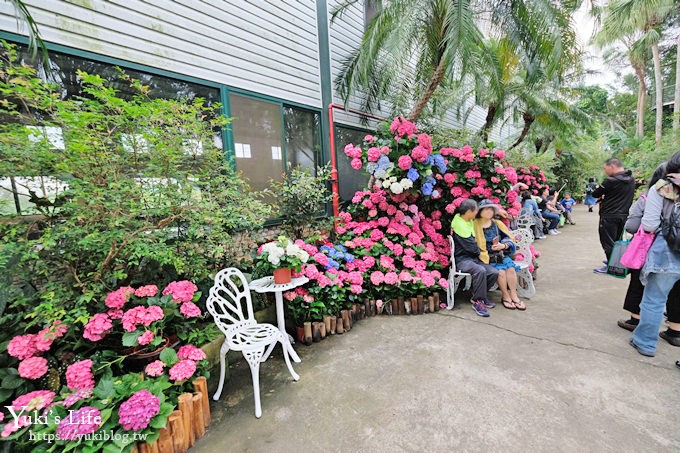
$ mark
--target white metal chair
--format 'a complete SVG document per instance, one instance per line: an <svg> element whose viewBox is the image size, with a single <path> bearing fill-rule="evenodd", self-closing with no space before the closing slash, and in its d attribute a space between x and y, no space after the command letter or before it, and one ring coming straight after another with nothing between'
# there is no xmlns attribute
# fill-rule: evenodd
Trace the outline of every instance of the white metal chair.
<svg viewBox="0 0 680 453"><path fill-rule="evenodd" d="M471 285L472 279L470 274L461 272L456 270L455 257L454 259L455 245L452 236L448 237L451 249L450 268L448 280L447 299L447 309L450 310L454 308L454 300L455 294L458 289L461 282L464 282L463 291L468 290Z"/></svg>
<svg viewBox="0 0 680 453"><path fill-rule="evenodd" d="M213 317L217 326L225 334L225 339L220 351L220 379L218 388L212 399L218 400L223 388L225 377L225 367L226 355L229 350L241 351L250 366L252 376L255 406L255 414L258 419L262 413L260 400L259 381L259 364L267 358L263 355L268 348L270 353L277 342L281 343L286 364L294 380L298 381L299 377L292 367L286 345L288 338L274 325L257 323L254 317L250 291L248 284L243 274L237 268L228 268L219 271L215 278L214 286L210 290L206 305L208 310Z"/></svg>
<svg viewBox="0 0 680 453"><path fill-rule="evenodd" d="M511 238L516 246L516 254L520 254L523 260L514 260L521 269L517 272L518 280L518 286L517 291L520 296L530 299L535 295L536 291L532 275L529 269L533 259L530 247L533 240L533 235L529 229L520 228L511 232Z"/></svg>

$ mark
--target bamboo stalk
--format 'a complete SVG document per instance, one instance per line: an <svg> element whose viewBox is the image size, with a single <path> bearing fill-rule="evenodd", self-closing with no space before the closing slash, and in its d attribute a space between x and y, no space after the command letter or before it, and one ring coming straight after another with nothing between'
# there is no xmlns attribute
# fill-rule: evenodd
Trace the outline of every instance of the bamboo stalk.
<svg viewBox="0 0 680 453"><path fill-rule="evenodd" d="M208 389L207 384L207 380L205 376L201 376L193 381L194 388L196 392L200 392L203 396L202 401L202 407L204 422L206 427L210 425L211 421L211 416L209 402Z"/></svg>
<svg viewBox="0 0 680 453"><path fill-rule="evenodd" d="M330 334L332 335L336 334L336 325L337 319L334 315L330 320Z"/></svg>
<svg viewBox="0 0 680 453"><path fill-rule="evenodd" d="M396 298L391 300L391 304L392 314L395 315L399 315L399 308L398 301Z"/></svg>
<svg viewBox="0 0 680 453"><path fill-rule="evenodd" d="M321 336L321 340L325 339L326 335L327 335L326 326L324 322L319 322L319 328Z"/></svg>
<svg viewBox="0 0 680 453"><path fill-rule="evenodd" d="M433 296L429 296L428 299L429 312L432 313L434 313L435 309L434 297Z"/></svg>
<svg viewBox="0 0 680 453"><path fill-rule="evenodd" d="M203 397L201 393L193 394L192 401L193 411L192 426L194 434L194 438L197 440L202 437L205 433L205 424L203 416L202 405L201 401Z"/></svg>
<svg viewBox="0 0 680 453"><path fill-rule="evenodd" d="M364 312L363 312L365 317L369 317L372 316L371 310L371 306L370 301L367 297L364 301Z"/></svg>
<svg viewBox="0 0 680 453"><path fill-rule="evenodd" d="M424 312L424 299L422 295L418 295L417 297L418 309L418 314L423 314Z"/></svg>
<svg viewBox="0 0 680 453"><path fill-rule="evenodd" d="M435 310L435 311L439 311L440 307L440 294L439 292L435 292L434 294Z"/></svg>
<svg viewBox="0 0 680 453"><path fill-rule="evenodd" d="M398 309L399 315L403 315L406 313L405 310L404 298L401 296L400 295L397 299L398 305Z"/></svg>
<svg viewBox="0 0 680 453"><path fill-rule="evenodd" d="M139 453L139 446L138 448L139 442L138 444L137 442L133 444L130 453Z"/></svg>
<svg viewBox="0 0 680 453"><path fill-rule="evenodd" d="M323 318L325 327L325 331L327 335L331 335L332 334L331 325L331 317L328 315L324 315Z"/></svg>
<svg viewBox="0 0 680 453"><path fill-rule="evenodd" d="M376 316L377 314L377 309L375 300L372 299L369 301L370 305L370 316Z"/></svg>
<svg viewBox="0 0 680 453"><path fill-rule="evenodd" d="M418 314L418 302L416 297L412 297L411 300L411 314L415 315Z"/></svg>

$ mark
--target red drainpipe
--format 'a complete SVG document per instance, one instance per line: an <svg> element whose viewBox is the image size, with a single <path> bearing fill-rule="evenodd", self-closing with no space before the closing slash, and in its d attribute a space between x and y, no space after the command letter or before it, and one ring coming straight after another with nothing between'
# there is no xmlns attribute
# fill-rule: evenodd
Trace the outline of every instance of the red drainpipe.
<svg viewBox="0 0 680 453"><path fill-rule="evenodd" d="M330 103L328 107L329 128L330 140L331 175L331 184L333 200L333 212L335 217L339 217L339 190L337 165L335 144L334 131L334 120L333 109L337 109L361 116L381 121L385 121L385 118L373 115L353 109L346 108L342 105Z"/></svg>

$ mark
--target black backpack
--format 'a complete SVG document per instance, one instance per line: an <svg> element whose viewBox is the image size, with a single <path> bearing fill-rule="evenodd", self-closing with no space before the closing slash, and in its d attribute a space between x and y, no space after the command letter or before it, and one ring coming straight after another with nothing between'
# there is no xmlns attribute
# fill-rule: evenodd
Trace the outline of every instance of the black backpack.
<svg viewBox="0 0 680 453"><path fill-rule="evenodd" d="M662 223L662 233L670 250L680 253L680 202L676 202L668 219L664 219Z"/></svg>

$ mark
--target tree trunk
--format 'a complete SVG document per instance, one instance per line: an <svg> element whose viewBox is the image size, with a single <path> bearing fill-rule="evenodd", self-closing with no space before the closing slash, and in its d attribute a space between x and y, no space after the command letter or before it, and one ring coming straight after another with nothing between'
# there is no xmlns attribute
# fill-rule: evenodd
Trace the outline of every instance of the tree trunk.
<svg viewBox="0 0 680 453"><path fill-rule="evenodd" d="M675 81L674 104L673 127L674 132L676 132L680 126L680 32L676 39L676 76Z"/></svg>
<svg viewBox="0 0 680 453"><path fill-rule="evenodd" d="M638 66L634 66L635 72L639 82L638 98L636 110L636 137L641 138L644 134L644 122L646 98L646 89L645 76L643 68Z"/></svg>
<svg viewBox="0 0 680 453"><path fill-rule="evenodd" d="M441 59L438 64L432 77L426 89L416 103L408 117L409 121L415 122L425 108L443 79L446 68L443 59Z"/></svg>
<svg viewBox="0 0 680 453"><path fill-rule="evenodd" d="M496 105L493 103L489 103L486 119L484 125L480 131L480 135L482 139L485 143L488 141L489 131L491 128L495 118L496 114Z"/></svg>
<svg viewBox="0 0 680 453"><path fill-rule="evenodd" d="M654 43L652 46L655 80L656 104L655 140L657 145L660 143L662 135L663 105L663 84L661 72L660 57L658 43Z"/></svg>
<svg viewBox="0 0 680 453"><path fill-rule="evenodd" d="M523 128L518 139L507 149L510 150L514 148L524 141L528 133L531 126L535 120L534 116L527 112L523 112L523 119L524 123Z"/></svg>

